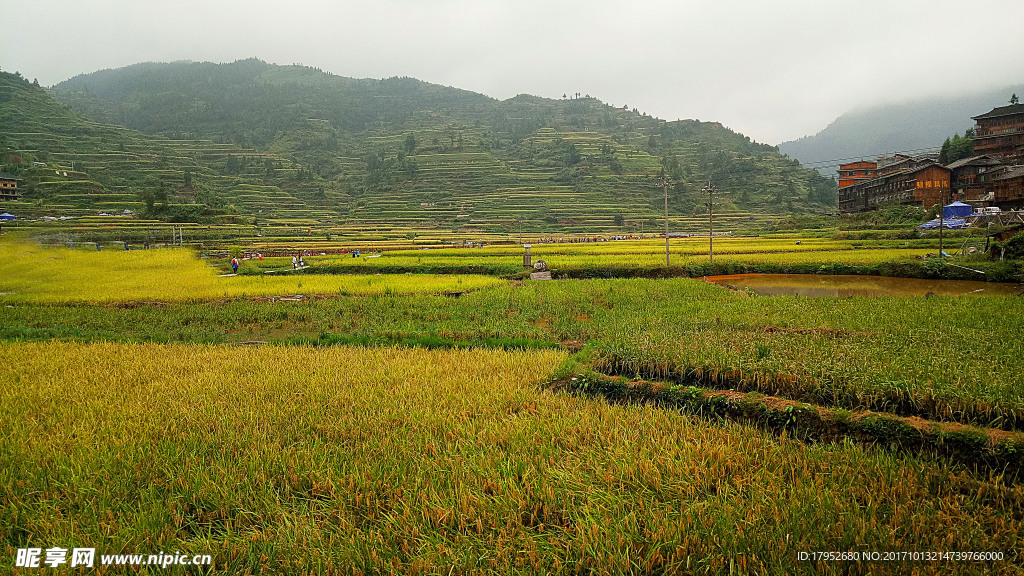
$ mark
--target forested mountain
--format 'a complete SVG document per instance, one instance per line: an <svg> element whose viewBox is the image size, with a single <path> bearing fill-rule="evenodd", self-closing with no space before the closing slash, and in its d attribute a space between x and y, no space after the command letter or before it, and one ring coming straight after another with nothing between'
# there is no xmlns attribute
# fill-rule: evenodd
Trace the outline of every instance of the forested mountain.
<svg viewBox="0 0 1024 576"><path fill-rule="evenodd" d="M479 94L408 78L350 79L302 66L279 66L251 59L225 64L183 62L142 64L75 77L52 88L49 94L78 113L104 124L119 124L167 142L204 141L239 151L220 155L215 163L201 154L192 156L193 163L205 162L222 175L244 180L224 193L211 188L209 202L273 216L275 202L257 202L258 191L238 195L237 185L265 186L274 194L285 194L348 219L487 229L518 221L556 226L612 226L626 218L654 218L663 203L658 177L663 168L670 177L670 209L679 215L704 211L701 189L711 179L721 190L722 209L766 213L830 211L836 202L833 182L783 156L776 148L756 143L713 122L657 120L634 109L612 107L584 94L555 100L522 95L502 102Z"/></svg>
<svg viewBox="0 0 1024 576"><path fill-rule="evenodd" d="M26 202L70 215L130 209L171 221L207 221L240 213L230 203L231 191L257 180L281 184L293 179L302 170L288 159L225 143L196 139L172 139L144 134L121 126L93 121L54 101L44 89L17 74L0 73L0 169L21 179L20 190L24 201L15 211L26 214ZM253 158L251 170L228 170L232 158ZM264 163L275 168L275 174L269 174L264 167Z"/></svg>
<svg viewBox="0 0 1024 576"><path fill-rule="evenodd" d="M822 166L821 172L828 175L836 174L838 159L859 158L873 158L879 155L905 151L938 152L945 139L964 132L975 125L971 117L986 113L994 107L1005 105L1013 93L1024 94L1024 84L969 95L949 98L936 98L868 108L845 113L817 134L778 145L781 151L808 166Z"/></svg>

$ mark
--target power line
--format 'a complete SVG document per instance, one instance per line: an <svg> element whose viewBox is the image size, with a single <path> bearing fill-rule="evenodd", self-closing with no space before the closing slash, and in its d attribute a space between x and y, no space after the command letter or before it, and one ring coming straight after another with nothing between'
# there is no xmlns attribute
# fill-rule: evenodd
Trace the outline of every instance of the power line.
<svg viewBox="0 0 1024 576"><path fill-rule="evenodd" d="M703 188L702 191L708 193L708 202L707 202L709 226L709 263L713 263L713 237L714 233L713 228L713 207L714 203L713 196L717 189L709 178L708 185Z"/></svg>
<svg viewBox="0 0 1024 576"><path fill-rule="evenodd" d="M908 156L928 154L941 151L941 146L937 147L929 147L889 152L884 152L825 160L821 160L804 163L794 158L790 158L799 163L802 168L818 170L838 166L851 160L860 160L872 157L876 158L899 154ZM764 168L756 166L742 166L733 168L727 167L709 170L713 174L717 173L723 176L727 176L752 172L766 172ZM734 158L729 158L729 161L746 160L757 161L757 157ZM694 170L697 174L706 173L696 165ZM779 167L780 172L789 167Z"/></svg>
<svg viewBox="0 0 1024 576"><path fill-rule="evenodd" d="M814 167L819 164L823 167L830 165L838 165L844 161L857 160L869 157L880 157L889 154L887 151L883 153L869 154L864 154L856 156L826 160L821 160L810 162L800 162L803 167ZM893 155L897 154L910 155L941 151L941 146L936 147L930 147L892 152Z"/></svg>

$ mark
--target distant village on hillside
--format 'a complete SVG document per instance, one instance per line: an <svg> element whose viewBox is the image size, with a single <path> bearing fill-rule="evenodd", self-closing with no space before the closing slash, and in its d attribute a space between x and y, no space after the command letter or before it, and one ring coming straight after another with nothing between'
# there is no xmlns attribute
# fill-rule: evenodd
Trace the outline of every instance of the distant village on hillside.
<svg viewBox="0 0 1024 576"><path fill-rule="evenodd" d="M969 157L961 158L944 165L940 163L938 155L922 155L914 156L898 154L878 158L874 161L862 160L841 165L839 169L839 207L842 212L863 212L894 204L915 205L927 208L957 201L971 206L976 211L1014 210L1024 208L1024 104L1019 103L1015 94L1008 105L994 108L990 112L972 117L976 124L973 137L973 154Z"/></svg>

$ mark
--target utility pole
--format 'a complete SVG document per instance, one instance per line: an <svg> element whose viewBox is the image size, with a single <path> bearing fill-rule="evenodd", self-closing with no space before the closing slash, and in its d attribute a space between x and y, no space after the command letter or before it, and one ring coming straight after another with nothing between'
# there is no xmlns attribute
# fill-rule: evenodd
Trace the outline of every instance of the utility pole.
<svg viewBox="0 0 1024 576"><path fill-rule="evenodd" d="M939 255L940 261L943 257L943 243L944 211L943 202L940 202L939 207L939 215L940 219L939 232Z"/></svg>
<svg viewBox="0 0 1024 576"><path fill-rule="evenodd" d="M665 237L666 259L666 268L670 265L669 230L668 223L668 206L667 183L667 179L663 179L664 195L665 225Z"/></svg>
<svg viewBox="0 0 1024 576"><path fill-rule="evenodd" d="M703 191L708 193L708 200L707 204L708 208L709 226L709 263L713 263L713 195L716 189L712 184L710 178L708 185L703 188Z"/></svg>
<svg viewBox="0 0 1024 576"><path fill-rule="evenodd" d="M666 267L669 267L670 263L669 227L668 212L668 195L667 191L668 183L668 179L662 168L661 175L661 181L664 191L664 215L666 262Z"/></svg>

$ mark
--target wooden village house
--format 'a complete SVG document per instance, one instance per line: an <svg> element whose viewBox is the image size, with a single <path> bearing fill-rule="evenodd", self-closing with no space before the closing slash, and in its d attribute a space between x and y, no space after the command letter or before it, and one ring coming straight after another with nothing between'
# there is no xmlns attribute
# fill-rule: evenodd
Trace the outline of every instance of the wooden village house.
<svg viewBox="0 0 1024 576"><path fill-rule="evenodd" d="M1024 104L1015 103L1005 106L995 108L989 112L972 118L976 123L974 141L974 150L976 154L1002 158L1013 157L1020 157L1024 152Z"/></svg>
<svg viewBox="0 0 1024 576"><path fill-rule="evenodd" d="M915 157L899 154L878 158L878 162L862 161L841 165L839 171L839 204L841 212L856 212L873 210L887 204L903 204L929 207L957 200L973 205L977 209L996 206L1005 210L1024 209L1024 105L1014 102L1009 105L994 108L989 112L975 117L974 156L942 166L929 157Z"/></svg>
<svg viewBox="0 0 1024 576"><path fill-rule="evenodd" d="M885 204L903 204L930 207L936 204L946 204L951 198L951 171L930 159L903 157L878 169L879 175L873 178L860 180L839 190L839 198L840 210L844 212L855 212L873 210Z"/></svg>
<svg viewBox="0 0 1024 576"><path fill-rule="evenodd" d="M7 173L0 172L0 201L18 201L20 198L20 194L18 188L19 179Z"/></svg>
<svg viewBox="0 0 1024 576"><path fill-rule="evenodd" d="M952 172L951 183L954 193L955 199L978 207L992 203L993 199L992 178L989 172L994 169L1002 166L1002 163L986 154L963 159L951 163L946 166Z"/></svg>

